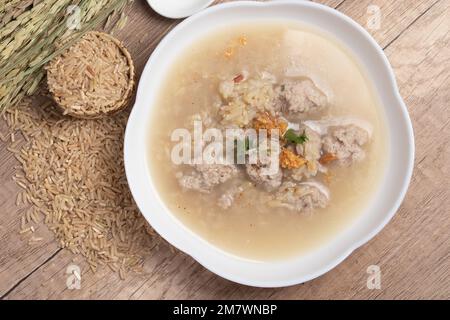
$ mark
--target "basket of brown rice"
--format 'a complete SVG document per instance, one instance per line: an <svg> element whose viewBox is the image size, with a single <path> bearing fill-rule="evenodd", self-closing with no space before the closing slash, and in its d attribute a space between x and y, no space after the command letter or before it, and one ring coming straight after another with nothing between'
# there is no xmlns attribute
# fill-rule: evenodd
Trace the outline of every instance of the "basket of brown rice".
<svg viewBox="0 0 450 320"><path fill-rule="evenodd" d="M79 118L92 119L119 112L127 106L131 98L135 82L135 73L133 61L129 53L119 40L105 33L93 31L87 33L76 43L59 56L53 59L47 66L47 80L48 88L53 98L64 114Z"/></svg>

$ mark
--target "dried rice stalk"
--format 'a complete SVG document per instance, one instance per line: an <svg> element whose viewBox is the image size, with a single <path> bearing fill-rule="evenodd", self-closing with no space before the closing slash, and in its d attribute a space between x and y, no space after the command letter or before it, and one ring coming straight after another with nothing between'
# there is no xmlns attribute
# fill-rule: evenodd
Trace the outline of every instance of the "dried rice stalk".
<svg viewBox="0 0 450 320"><path fill-rule="evenodd" d="M43 67L46 63L66 49L88 31L106 19L112 12L123 9L128 0L43 0L39 1L21 0L7 0L0 4L0 72L3 76L0 80L0 111L20 101L24 95L30 95L36 92L39 83L44 76ZM70 5L77 5L80 10L80 20L81 30L69 30L66 24L70 16L66 11Z"/></svg>

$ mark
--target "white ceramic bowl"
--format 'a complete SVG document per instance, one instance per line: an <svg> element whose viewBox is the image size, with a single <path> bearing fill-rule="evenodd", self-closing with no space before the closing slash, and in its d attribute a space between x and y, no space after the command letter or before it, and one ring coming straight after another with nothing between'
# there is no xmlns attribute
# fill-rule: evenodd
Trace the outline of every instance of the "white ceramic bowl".
<svg viewBox="0 0 450 320"><path fill-rule="evenodd" d="M147 0L148 3L153 10L159 14L165 17L175 19L187 17L207 7L212 4L214 0Z"/></svg>
<svg viewBox="0 0 450 320"><path fill-rule="evenodd" d="M148 61L140 80L136 102L129 119L125 136L125 166L129 185L135 200L142 213L155 230L171 244L190 255L206 268L227 279L243 284L261 287L278 287L292 285L308 281L325 273L340 263L354 250L368 241L378 233L394 215L404 198L413 171L414 143L412 126L404 103L400 97L392 69L382 50L374 40L362 27L346 16L328 7L304 1L251 2L243 1L214 6L183 21L163 39ZM185 226L169 211L160 197L153 183L146 160L147 144L146 134L150 119L150 114L161 83L172 63L179 53L195 40L215 28L238 23L264 20L293 20L308 24L332 34L350 49L366 71L384 108L387 123L389 142L389 157L385 175L382 180L378 191L367 208L353 225L330 242L306 255L284 261L270 262L256 262L232 255L210 244Z"/></svg>

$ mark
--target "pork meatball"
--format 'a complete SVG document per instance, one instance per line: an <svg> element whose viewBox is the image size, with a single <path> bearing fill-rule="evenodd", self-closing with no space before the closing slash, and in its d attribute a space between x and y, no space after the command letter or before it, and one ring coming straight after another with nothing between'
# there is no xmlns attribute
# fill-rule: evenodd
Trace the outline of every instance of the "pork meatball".
<svg viewBox="0 0 450 320"><path fill-rule="evenodd" d="M284 83L276 88L277 95L276 105L277 105L276 109L285 112L297 114L298 113L306 113L318 111L326 107L328 100L327 96L309 79L303 79L301 80L291 80Z"/></svg>
<svg viewBox="0 0 450 320"><path fill-rule="evenodd" d="M270 165L268 164L263 164L257 163L259 164L246 164L246 171L251 181L252 181L258 185L262 186L265 190L270 191L277 189L281 185L282 181L283 174L281 169L279 167L276 173L267 175L264 169L268 169Z"/></svg>
<svg viewBox="0 0 450 320"><path fill-rule="evenodd" d="M179 173L177 177L180 185L185 189L190 189L195 190L201 192L208 193L212 188L229 180L238 174L238 170L235 164L198 164L193 166L194 170L189 174L185 175L186 174Z"/></svg>
<svg viewBox="0 0 450 320"><path fill-rule="evenodd" d="M333 154L338 160L338 164L345 166L348 166L365 158L365 152L362 147L369 141L369 134L366 130L354 125L349 125L345 126L330 127L327 135L323 137L323 152L326 153Z"/></svg>

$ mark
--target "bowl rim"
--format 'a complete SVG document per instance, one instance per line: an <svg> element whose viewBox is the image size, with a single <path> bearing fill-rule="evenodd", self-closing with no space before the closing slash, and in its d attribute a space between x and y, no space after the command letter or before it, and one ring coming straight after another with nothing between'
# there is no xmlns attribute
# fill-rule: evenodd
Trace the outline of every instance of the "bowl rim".
<svg viewBox="0 0 450 320"><path fill-rule="evenodd" d="M148 4L155 12L164 17L172 19L177 19L184 18L188 16L196 13L210 6L214 1L215 0L202 0L202 3L198 5L195 9L188 14L188 13L179 14L175 14L168 12L161 11L159 7L155 5L154 0L145 0Z"/></svg>
<svg viewBox="0 0 450 320"><path fill-rule="evenodd" d="M238 1L219 4L208 8L186 19L180 23L164 37L155 49L146 64L140 79L144 79L144 75L149 74L151 66L160 54L163 47L179 32L188 25L205 16L222 10L244 6L265 7L292 5L315 8L335 16L346 23L362 35L369 43L371 48L383 62L383 67L387 73L390 88L399 107L401 119L404 123L408 150L407 158L408 162L404 164L405 172L397 197L380 223L373 227L370 232L353 240L347 249L340 252L332 259L313 272L286 280L271 280L257 281L223 270L200 254L198 250L176 240L172 235L165 232L151 222L146 212L142 210L143 199L138 195L139 191L133 182L139 178L133 167L136 162L129 150L133 147L133 141L131 125L137 116L137 108L133 108L130 115L125 133L124 154L125 170L129 186L137 205L146 219L159 234L172 245L191 256L199 263L212 272L231 281L251 286L262 287L284 287L299 284L313 279L331 270L348 257L353 251L366 243L381 231L397 212L406 194L413 172L415 150L413 128L406 106L400 94L393 70L383 50L367 31L352 19L340 12L327 6L307 1L285 0L279 0L268 2ZM144 91L142 82L140 80L137 92L135 106L137 106ZM228 253L216 248L226 256ZM214 246L208 243L209 246Z"/></svg>

